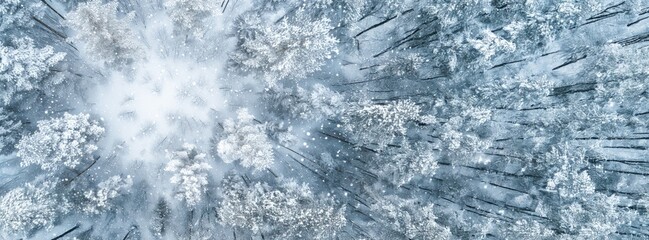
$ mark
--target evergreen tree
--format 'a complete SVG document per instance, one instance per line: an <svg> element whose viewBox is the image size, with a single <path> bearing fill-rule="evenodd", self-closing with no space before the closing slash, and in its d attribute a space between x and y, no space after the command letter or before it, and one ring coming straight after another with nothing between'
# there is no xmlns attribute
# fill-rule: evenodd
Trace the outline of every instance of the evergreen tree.
<svg viewBox="0 0 649 240"><path fill-rule="evenodd" d="M220 219L223 224L246 229L254 233L281 239L330 239L336 236L338 231L347 223L344 214L344 208L336 208L332 197L313 195L311 188L305 184L300 185L291 179L284 179L280 180L277 187L272 187L266 183L261 182L245 183L235 175L230 175L223 182L223 198L219 210Z"/></svg>
<svg viewBox="0 0 649 240"><path fill-rule="evenodd" d="M331 34L330 20L326 18L313 19L305 13L305 9L298 9L294 14L282 19L276 24L268 24L257 12L251 12L242 16L237 23L238 49L231 57L232 61L246 71L256 71L263 74L268 85L274 86L279 79L304 79L308 74L318 71L337 51L336 45L337 41Z"/></svg>
<svg viewBox="0 0 649 240"><path fill-rule="evenodd" d="M256 123L253 116L249 114L247 109L238 109L236 122L230 118L223 123L223 129L224 138L218 142L216 149L219 155L224 162L229 163L239 160L241 161L241 165L248 168L252 167L257 171L263 170L267 168L273 163L274 159L272 147L265 132L266 128L265 124Z"/></svg>
<svg viewBox="0 0 649 240"><path fill-rule="evenodd" d="M181 150L172 152L167 156L170 160L165 167L165 171L172 172L171 183L176 184L176 191L175 196L179 199L185 201L190 209L201 201L206 190L206 186L208 183L208 172L212 167L204 161L206 156L204 153L199 153L195 146L191 144L184 144Z"/></svg>
<svg viewBox="0 0 649 240"><path fill-rule="evenodd" d="M26 232L39 227L51 227L53 223L58 216L69 211L69 204L65 201L59 201L57 194L52 193L53 182L47 182L40 186L28 184L24 187L15 188L4 194L0 199L0 213L3 217L0 220L0 226L4 231L11 232Z"/></svg>
<svg viewBox="0 0 649 240"><path fill-rule="evenodd" d="M97 143L105 131L96 121L91 120L88 114L83 114L72 115L68 113L64 113L63 117L40 121L38 123L38 130L32 134L23 137L16 146L18 150L17 154L21 159L21 166L38 165L43 170L55 172L55 170L63 168L75 169L81 162L89 161L93 158L92 154L98 149Z"/></svg>
<svg viewBox="0 0 649 240"><path fill-rule="evenodd" d="M216 2L207 0L165 0L164 4L168 13L176 25L180 28L180 32L187 32L191 33L195 36L200 37L204 31L204 27L203 20L213 15L217 8Z"/></svg>
<svg viewBox="0 0 649 240"><path fill-rule="evenodd" d="M62 83L63 79L49 78L52 73L52 68L62 61L66 54L64 53L55 53L53 48L49 46L38 48L34 46L34 42L30 37L14 38L10 45L0 45L0 92L4 105L10 104L15 95L22 92L33 91L43 91L47 92L54 86Z"/></svg>
<svg viewBox="0 0 649 240"><path fill-rule="evenodd" d="M112 209L114 206L112 202L113 201L120 196L125 194L125 192L129 190L132 185L132 180L130 176L125 177L119 176L112 176L106 180L99 183L95 189L86 190L83 195L87 202L81 211L92 214L99 214L105 211Z"/></svg>
<svg viewBox="0 0 649 240"><path fill-rule="evenodd" d="M34 24L32 17L39 17L43 15L44 11L42 3L37 1L25 0L7 0L0 3L0 15L4 16L0 20L0 33L13 29L18 28L28 28L33 26Z"/></svg>
<svg viewBox="0 0 649 240"><path fill-rule="evenodd" d="M14 149L14 144L19 140L22 127L22 122L16 119L16 115L12 112L4 108L0 108L0 153L5 153L9 152Z"/></svg>
<svg viewBox="0 0 649 240"><path fill-rule="evenodd" d="M75 11L68 14L68 24L74 31L74 35L71 40L77 43L82 43L88 53L94 56L94 60L102 61L111 66L121 66L129 63L141 56L141 47L136 40L137 38L129 27L129 24L134 15L130 14L121 19L117 19L117 10L118 2L112 1L104 4L99 0L95 0L79 4Z"/></svg>

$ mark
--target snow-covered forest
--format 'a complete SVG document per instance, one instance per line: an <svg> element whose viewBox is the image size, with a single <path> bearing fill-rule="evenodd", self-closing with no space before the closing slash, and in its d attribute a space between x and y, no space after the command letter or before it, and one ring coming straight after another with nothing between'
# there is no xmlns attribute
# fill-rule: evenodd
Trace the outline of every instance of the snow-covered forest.
<svg viewBox="0 0 649 240"><path fill-rule="evenodd" d="M0 0L0 239L490 239L649 239L649 0L121 0Z"/></svg>

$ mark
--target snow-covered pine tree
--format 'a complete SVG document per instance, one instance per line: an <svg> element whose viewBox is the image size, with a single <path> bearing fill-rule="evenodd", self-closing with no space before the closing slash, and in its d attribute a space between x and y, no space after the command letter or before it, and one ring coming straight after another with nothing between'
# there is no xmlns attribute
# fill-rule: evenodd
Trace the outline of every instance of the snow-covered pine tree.
<svg viewBox="0 0 649 240"><path fill-rule="evenodd" d="M171 160L166 164L165 171L173 173L173 175L170 180L176 187L175 194L176 198L185 202L190 209L201 201L206 191L206 187L209 182L208 179L208 170L212 168L206 161L206 154L198 152L195 145L185 143L180 150L172 152L167 157Z"/></svg>
<svg viewBox="0 0 649 240"><path fill-rule="evenodd" d="M270 111L277 114L280 118L292 118L308 120L320 120L329 117L334 117L341 112L344 107L344 103L343 96L337 92L319 83L313 85L309 90L301 87L297 87L293 89L276 87L270 89L264 93L265 102L268 106Z"/></svg>
<svg viewBox="0 0 649 240"><path fill-rule="evenodd" d="M62 168L74 169L83 162L92 161L94 157L92 155L98 148L96 144L102 136L105 130L95 121L90 119L90 115L81 113L76 115L66 113L61 117L48 120L43 120L38 122L38 130L32 134L24 136L15 147L18 149L17 155L21 158L21 166L37 165L42 169L53 173Z"/></svg>
<svg viewBox="0 0 649 240"><path fill-rule="evenodd" d="M367 146L375 143L380 151L388 145L392 143L399 136L406 134L408 123L420 120L422 116L420 116L421 108L413 102L408 100L389 102L385 104L379 104L368 101L362 101L347 108L342 116L343 129L348 132L355 143L361 146Z"/></svg>
<svg viewBox="0 0 649 240"><path fill-rule="evenodd" d="M16 232L21 233L29 231L36 228L43 227L49 228L59 215L69 212L70 206L65 199L59 199L58 195L52 192L55 182L47 182L38 186L32 184L28 184L24 187L15 188L4 194L0 199L0 228L5 232Z"/></svg>
<svg viewBox="0 0 649 240"><path fill-rule="evenodd" d="M264 76L268 86L274 86L278 80L287 79L303 79L309 74L319 70L337 51L336 45L337 39L330 34L332 27L328 18L313 19L305 13L305 9L297 9L295 13L280 20L275 25L270 21L265 21L259 13L253 11L242 16L237 23L238 47L236 52L231 55L231 60L245 71L255 71Z"/></svg>
<svg viewBox="0 0 649 240"><path fill-rule="evenodd" d="M603 239L610 238L616 234L622 226L631 222L636 217L636 213L627 208L620 206L620 197L613 195L608 196L602 193L593 193L595 194L583 195L579 198L560 202L558 207L552 215L552 217L558 220L554 222L560 230L561 234L560 238L587 239Z"/></svg>
<svg viewBox="0 0 649 240"><path fill-rule="evenodd" d="M272 187L266 182L257 182L245 183L238 175L228 175L222 184L223 188L222 193L223 199L218 210L221 222L226 225L243 228L248 230L255 234L262 234L271 238L286 239L330 239L335 237L340 229L347 224L344 214L344 208L337 208L332 196L315 195L307 184L299 184L291 179L280 179L276 187Z"/></svg>
<svg viewBox="0 0 649 240"><path fill-rule="evenodd" d="M153 234L158 237L165 236L168 231L170 226L171 208L167 202L164 198L160 198L156 204L153 210L153 218L150 224L151 225L150 229Z"/></svg>
<svg viewBox="0 0 649 240"><path fill-rule="evenodd" d="M557 238L552 231L542 224L534 220L522 219L516 221L509 226L502 227L503 234L510 239L519 239L542 240L547 240Z"/></svg>
<svg viewBox="0 0 649 240"><path fill-rule="evenodd" d="M372 165L374 170L377 174L377 176L381 176L395 185L400 186L409 183L413 178L420 177L431 177L438 168L437 157L434 153L432 145L425 143L415 143L414 146L406 141L402 141L399 148L392 148L388 149L383 153L374 157Z"/></svg>
<svg viewBox="0 0 649 240"><path fill-rule="evenodd" d="M142 52L140 44L135 35L129 27L133 15L129 14L121 19L118 19L117 13L118 1L110 1L104 4L99 0L93 0L88 2L82 3L72 12L68 14L68 24L74 31L72 41L83 44L86 50L90 55L94 56L96 60L105 62L108 66L122 66L131 62L141 56Z"/></svg>
<svg viewBox="0 0 649 240"><path fill-rule="evenodd" d="M86 202L81 210L86 213L95 214L99 214L105 211L112 209L114 206L112 202L120 196L126 194L132 185L132 178L129 176L124 177L117 175L111 177L106 180L99 183L96 189L90 189L85 191L83 195Z"/></svg>
<svg viewBox="0 0 649 240"><path fill-rule="evenodd" d="M48 92L50 88L61 83L64 79L50 78L52 68L64 59L66 53L55 53L53 47L47 46L40 48L36 47L33 40L27 36L20 38L14 38L9 45L0 45L0 97L2 98L4 105L10 104L15 95L22 92L31 91L43 91Z"/></svg>
<svg viewBox="0 0 649 240"><path fill-rule="evenodd" d="M237 117L236 122L232 119L226 120L223 124L223 129L224 138L219 141L216 148L218 154L224 162L229 163L239 160L241 161L241 165L248 168L252 167L256 171L260 171L266 169L273 163L274 159L272 146L266 134L266 125L255 122L254 116L249 113L247 109L243 108L237 111Z"/></svg>
<svg viewBox="0 0 649 240"><path fill-rule="evenodd" d="M436 218L432 204L422 204L414 199L403 199L393 195L389 195L383 197L369 207L378 214L378 220L394 231L401 233L408 239L451 239L451 234L450 229L441 225L436 222Z"/></svg>
<svg viewBox="0 0 649 240"><path fill-rule="evenodd" d="M26 0L6 0L1 2L0 3L0 14L3 18L0 18L0 33L13 29L33 26L35 22L31 17L39 17L43 15L43 5L40 1Z"/></svg>
<svg viewBox="0 0 649 240"><path fill-rule="evenodd" d="M0 153L5 153L9 152L14 149L14 144L19 140L22 127L22 122L17 119L15 114L4 107L0 107Z"/></svg>
<svg viewBox="0 0 649 240"><path fill-rule="evenodd" d="M178 28L178 32L182 33L184 32L191 33L195 36L199 37L204 33L206 24L203 23L203 20L213 15L218 8L217 2L208 0L165 0L164 5L168 13Z"/></svg>

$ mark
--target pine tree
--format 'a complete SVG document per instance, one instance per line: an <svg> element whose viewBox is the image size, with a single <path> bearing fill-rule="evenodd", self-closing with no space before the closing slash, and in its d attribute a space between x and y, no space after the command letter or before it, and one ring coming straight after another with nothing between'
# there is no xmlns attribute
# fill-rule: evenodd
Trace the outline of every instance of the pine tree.
<svg viewBox="0 0 649 240"><path fill-rule="evenodd" d="M100 0L95 0L79 4L76 10L68 14L68 25L76 32L72 39L75 43L83 43L87 52L95 57L96 60L103 61L111 66L121 66L127 64L140 57L141 51L141 47L136 41L136 36L128 27L133 15L130 14L121 19L117 18L118 1L111 1L103 5Z"/></svg>
<svg viewBox="0 0 649 240"><path fill-rule="evenodd" d="M270 89L264 93L265 101L269 106L271 111L282 117L287 117L308 120L318 120L329 117L334 117L339 114L344 106L343 96L321 84L314 84L311 89L307 89L298 87L292 89L275 87Z"/></svg>
<svg viewBox="0 0 649 240"><path fill-rule="evenodd" d="M332 197L314 195L309 187L304 184L298 184L292 179L281 179L278 187L274 188L263 182L254 182L247 185L242 181L238 180L238 176L229 175L223 183L223 200L219 209L219 214L221 222L226 225L248 229L254 233L281 239L330 239L335 237L340 229L347 223L343 214L344 208L335 209Z"/></svg>
<svg viewBox="0 0 649 240"><path fill-rule="evenodd" d="M4 108L0 107L0 153L5 153L9 152L14 149L14 144L19 140L20 136L20 132L22 128L22 122L16 119L16 117L14 113Z"/></svg>
<svg viewBox="0 0 649 240"><path fill-rule="evenodd" d="M510 53L516 51L516 45L498 36L492 32L488 30L482 31L482 36L480 36L480 39L468 39L468 41L472 46L474 48L479 51L482 56L481 62L486 63L490 63L491 59L498 53L500 56L503 52L506 53Z"/></svg>
<svg viewBox="0 0 649 240"><path fill-rule="evenodd" d="M86 190L83 195L86 201L85 206L83 206L82 211L86 213L95 214L99 214L105 211L109 210L113 208L113 201L120 196L125 194L125 192L129 190L132 185L132 179L130 176L124 177L117 175L99 183L96 189Z"/></svg>
<svg viewBox="0 0 649 240"><path fill-rule="evenodd" d="M620 227L632 221L636 216L635 212L619 207L620 197L613 195L608 196L601 193L594 193L580 198L573 201L564 202L555 213L559 220L559 227L566 233L562 236L566 238L587 239L604 239L612 237L618 231Z"/></svg>
<svg viewBox="0 0 649 240"><path fill-rule="evenodd" d="M165 0L164 3L168 13L174 22L179 28L180 32L187 32L191 33L195 36L200 37L204 31L204 27L203 20L211 16L217 10L217 4L215 1L203 0Z"/></svg>
<svg viewBox="0 0 649 240"><path fill-rule="evenodd" d="M0 14L3 18L0 18L0 33L4 32L10 29L26 27L31 27L34 23L31 17L38 17L42 16L43 12L43 6L41 2L28 0L7 0L0 2Z"/></svg>
<svg viewBox="0 0 649 240"><path fill-rule="evenodd" d="M547 240L556 238L551 230L542 224L538 222L533 220L522 219L516 221L510 226L504 227L505 236L509 239L519 239L542 240Z"/></svg>
<svg viewBox="0 0 649 240"><path fill-rule="evenodd" d="M282 19L276 24L269 24L256 12L249 13L241 17L236 25L239 42L237 51L231 57L232 61L246 71L253 70L264 74L267 85L274 86L279 79L303 79L309 74L319 70L332 55L337 52L336 45L337 41L330 33L331 29L330 20L326 18L312 19L301 9L297 9L295 14Z"/></svg>
<svg viewBox="0 0 649 240"><path fill-rule="evenodd" d="M359 102L358 104L353 105L346 109L342 116L343 129L350 132L352 138L358 145L365 146L372 144L378 145L378 149L382 150L389 144L393 143L396 137L405 134L407 130L406 124L420 119L421 108L409 100L403 101L396 101L383 104L375 104L368 101Z"/></svg>
<svg viewBox="0 0 649 240"><path fill-rule="evenodd" d="M244 167L252 167L257 171L266 169L273 163L274 159L272 147L265 132L266 125L254 122L254 117L248 113L248 109L242 108L237 111L237 117L236 122L231 119L226 120L223 125L224 131L223 130L224 137L217 145L217 149L218 155L222 158L224 162L229 163L239 160Z"/></svg>
<svg viewBox="0 0 649 240"><path fill-rule="evenodd" d="M201 201L206 190L206 186L208 183L208 171L212 167L204 161L207 154L199 153L195 146L191 144L184 144L181 150L172 152L167 156L170 160L165 167L165 171L173 173L173 175L170 180L172 184L176 184L176 199L184 200L189 208L193 207Z"/></svg>
<svg viewBox="0 0 649 240"><path fill-rule="evenodd" d="M169 205L164 198L160 198L155 207L153 211L154 215L151 224L151 230L154 235L158 237L165 236L167 232L170 225L169 219L171 215L171 210Z"/></svg>
<svg viewBox="0 0 649 240"><path fill-rule="evenodd" d="M418 143L413 146L409 143L404 141L400 144L400 148L389 149L383 153L379 155L374 159L375 163L372 164L378 176L384 177L396 186L400 186L409 182L414 178L419 177L428 177L433 176L438 167L437 159L430 144Z"/></svg>
<svg viewBox="0 0 649 240"><path fill-rule="evenodd" d="M92 158L92 155L98 148L96 144L104 133L104 129L95 121L91 120L88 114L83 114L72 115L68 113L64 113L63 117L40 121L38 123L38 130L32 134L23 137L16 146L18 150L17 154L21 159L21 166L39 165L41 169L53 172L58 169L63 168L75 169L79 164Z"/></svg>
<svg viewBox="0 0 649 240"><path fill-rule="evenodd" d="M59 214L68 213L69 206L67 202L60 202L57 195L52 192L53 182L47 182L39 187L28 183L25 187L20 187L13 189L5 194L0 199L0 216L4 216L0 220L0 228L7 232L26 232L39 227L50 227Z"/></svg>
<svg viewBox="0 0 649 240"><path fill-rule="evenodd" d="M380 216L379 221L393 230L401 233L409 239L451 239L452 236L449 228L439 225L436 221L437 218L434 213L432 204L421 204L413 199L403 199L393 195L389 195L382 198L369 207Z"/></svg>
<svg viewBox="0 0 649 240"><path fill-rule="evenodd" d="M38 48L34 46L34 41L27 37L13 39L11 45L0 45L0 76L0 92L4 105L11 103L15 95L21 92L30 91L47 90L53 86L60 84L64 80L60 79L47 78L51 74L51 70L57 63L61 62L66 55L65 53L55 53L53 48L49 46Z"/></svg>

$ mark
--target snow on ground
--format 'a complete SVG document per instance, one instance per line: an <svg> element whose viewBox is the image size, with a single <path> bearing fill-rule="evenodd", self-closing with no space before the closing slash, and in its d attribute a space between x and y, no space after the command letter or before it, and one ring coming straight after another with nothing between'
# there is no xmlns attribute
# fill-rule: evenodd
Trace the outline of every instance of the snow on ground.
<svg viewBox="0 0 649 240"><path fill-rule="evenodd" d="M143 58L136 60L130 69L105 72L105 79L88 92L89 109L107 130L102 141L102 158L97 169L121 169L121 174L132 174L135 182L142 181L152 183L150 190L145 190L151 199L163 198L172 200L174 190L172 184L167 184L171 175L164 171L164 167L169 161L168 154L179 149L185 143L195 144L200 152L210 155L211 174L213 178L220 179L225 172L233 167L226 164L212 156L215 146L213 139L215 126L226 118L235 116L234 109L238 106L231 106L232 98L238 97L239 91L250 79L233 82L227 71L227 54L234 46L231 36L226 35L237 12L230 10L207 20L211 27L205 34L204 39L183 39L175 35L172 22L163 12L147 16L143 24L134 29L142 39ZM244 11L246 1L239 1L237 11ZM212 49L197 46L214 46L213 42L219 42L218 48ZM146 225L148 218L138 220ZM213 185L219 181L210 181Z"/></svg>
<svg viewBox="0 0 649 240"><path fill-rule="evenodd" d="M128 161L157 161L164 158L166 152L175 150L184 143L193 143L208 152L210 145L210 139L213 134L212 128L219 116L230 116L228 108L228 97L224 94L233 85L227 82L227 54L234 46L225 33L230 31L231 23L240 11L245 11L247 1L237 1L237 5L207 20L209 28L203 39L182 39L175 35L172 22L164 13L159 11L144 18L144 23L136 29L143 43L143 58L136 60L131 69L120 71L110 71L103 82L95 86L88 95L94 112L101 120L107 131L104 141L111 151L119 152L119 158ZM213 42L220 42L217 49L195 48L196 45L214 46Z"/></svg>
<svg viewBox="0 0 649 240"><path fill-rule="evenodd" d="M155 58L151 57L136 65L138 70L131 75L119 73L113 73L105 84L98 85L96 92L92 94L95 98L95 108L108 130L107 139L121 148L126 148L127 155L122 156L133 159L155 159L157 153L169 146L178 145L187 142L204 145L208 142L211 134L210 125L214 119L214 112L224 110L225 101L219 89L220 82L216 81L221 63L198 64L190 61L180 61L176 59Z"/></svg>

